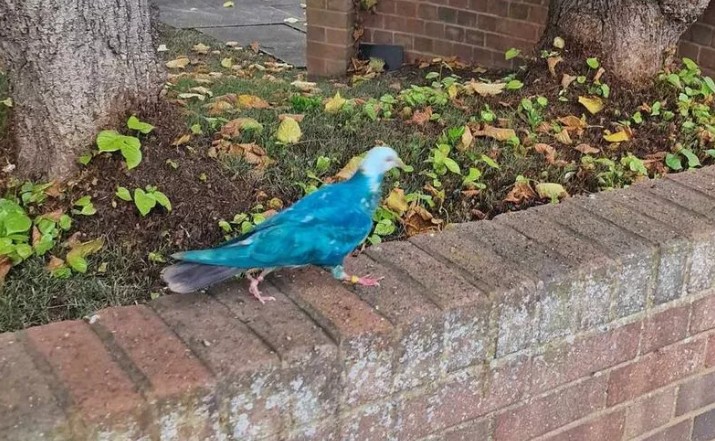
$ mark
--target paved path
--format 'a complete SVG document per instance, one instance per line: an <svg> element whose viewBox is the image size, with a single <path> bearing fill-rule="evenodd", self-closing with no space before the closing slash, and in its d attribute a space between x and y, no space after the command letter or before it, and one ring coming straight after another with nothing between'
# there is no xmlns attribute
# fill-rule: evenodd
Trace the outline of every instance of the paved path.
<svg viewBox="0 0 715 441"><path fill-rule="evenodd" d="M285 62L301 67L306 66L306 35L305 10L300 4L306 0L234 0L234 8L223 8L224 0L154 0L160 10L160 20L168 25L179 28L193 28L222 41L236 41L242 45L248 45L254 41L259 41L262 50Z"/></svg>

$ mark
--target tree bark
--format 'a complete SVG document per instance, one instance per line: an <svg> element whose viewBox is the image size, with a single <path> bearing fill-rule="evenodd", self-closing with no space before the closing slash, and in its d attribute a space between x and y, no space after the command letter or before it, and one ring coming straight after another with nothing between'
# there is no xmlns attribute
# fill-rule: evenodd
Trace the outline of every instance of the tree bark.
<svg viewBox="0 0 715 441"><path fill-rule="evenodd" d="M588 50L599 58L612 75L636 87L646 87L657 72L670 61L676 50L679 38L697 19L704 12L710 0L551 0L547 28L541 43L542 49L550 49L554 38L559 36Z"/></svg>
<svg viewBox="0 0 715 441"><path fill-rule="evenodd" d="M69 177L75 169L77 156L92 144L99 130L119 126L127 112L143 104L157 102L163 79L163 69L156 55L156 34L151 26L155 12L146 0L0 0L0 55L6 67L14 106L11 116L11 133L17 154L18 172L26 177L61 179Z"/></svg>

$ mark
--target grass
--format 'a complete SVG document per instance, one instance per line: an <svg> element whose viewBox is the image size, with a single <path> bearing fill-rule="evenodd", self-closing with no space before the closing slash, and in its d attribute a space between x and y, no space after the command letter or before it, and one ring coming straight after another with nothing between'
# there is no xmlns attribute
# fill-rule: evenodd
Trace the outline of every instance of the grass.
<svg viewBox="0 0 715 441"><path fill-rule="evenodd" d="M12 268L0 295L0 332L56 320L83 317L105 306L141 302L162 293L157 277L165 256L177 250L212 245L289 204L323 184L333 181L346 164L378 142L390 144L413 170L391 172L385 181L385 202L376 215L376 227L368 242L397 239L452 223L489 218L500 213L558 201L562 196L625 187L638 180L714 162L715 117L711 114L715 85L690 62L668 68L653 86L638 94L608 82L610 78L581 53L565 51L546 54L516 72L481 71L447 60L374 76L366 66L348 81L320 81L307 93L292 83L305 80L305 71L287 69L250 49L231 49L199 33L162 27L161 40L169 49L161 55L165 62L187 55L195 62L182 69L172 69L166 97L181 113L141 116L158 129L142 139L146 158L134 171L123 171L120 157L107 154L95 156L75 186L43 204L22 204L32 217L59 208L69 213L70 200L91 194L98 213L87 217L72 214L75 224L49 253L63 259L76 243L61 244L67 237L80 231L86 240L103 237L107 245L90 259L86 274L69 271L60 279L47 270L49 257L32 256ZM130 204L112 197L117 185L131 188L154 184L170 198L174 211L155 210L147 217L138 216ZM239 108L233 104L213 115L209 106L230 94L256 96L270 105L265 108ZM301 114L301 138L293 144L280 143L277 136L282 114ZM221 135L222 126L236 118L253 118L263 130L244 130L230 139ZM502 93L482 96L469 90L501 83ZM334 113L325 107L338 92L347 100ZM584 98L604 107L593 114L578 102ZM219 52L200 55L191 48L200 43ZM0 105L0 133L6 133L7 110ZM175 138L192 133L189 142L171 147ZM545 60L561 57L552 75ZM7 94L7 84L0 74L0 101ZM10 199L19 194L17 185L5 189ZM253 157L243 153L246 145L257 146ZM568 88L561 85L565 74L574 77ZM256 165L256 154L262 162L270 157L270 166ZM613 133L623 137L620 142L608 141ZM229 152L215 154L222 144ZM233 195L219 202L221 194ZM108 235L109 224L117 231Z"/></svg>

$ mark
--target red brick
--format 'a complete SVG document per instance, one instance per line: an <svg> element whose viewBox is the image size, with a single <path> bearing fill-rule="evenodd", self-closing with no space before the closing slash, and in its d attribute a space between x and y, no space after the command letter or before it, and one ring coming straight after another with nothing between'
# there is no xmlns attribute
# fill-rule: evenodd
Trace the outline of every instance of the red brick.
<svg viewBox="0 0 715 441"><path fill-rule="evenodd" d="M487 12L487 0L470 0L469 5L470 3L469 9L476 12Z"/></svg>
<svg viewBox="0 0 715 441"><path fill-rule="evenodd" d="M143 406L143 400L128 376L111 357L96 334L83 321L64 321L26 330L30 342L49 364L69 394L75 408L83 418L96 421L106 417L133 414Z"/></svg>
<svg viewBox="0 0 715 441"><path fill-rule="evenodd" d="M222 304L207 295L200 293L196 294L164 296L150 304L156 312L217 378L220 383L217 387L219 404L230 409L225 420L227 426L234 428L234 436L240 440L250 432L258 437L267 437L280 431L283 419L284 409L269 404L272 399L285 391L288 387L277 374L279 363L278 356L253 332ZM246 295L244 301L254 301Z"/></svg>
<svg viewBox="0 0 715 441"><path fill-rule="evenodd" d="M454 43L449 41L441 40L434 40L434 53L440 56L451 56L454 51Z"/></svg>
<svg viewBox="0 0 715 441"><path fill-rule="evenodd" d="M396 14L396 0L385 0L383 1L377 2L377 7L378 15L391 14Z"/></svg>
<svg viewBox="0 0 715 441"><path fill-rule="evenodd" d="M486 12L490 14L497 15L501 17L505 17L508 16L508 10L509 2L502 0L486 0L487 4Z"/></svg>
<svg viewBox="0 0 715 441"><path fill-rule="evenodd" d="M702 67L707 69L711 69L715 68L715 49L710 48L706 47L701 47L698 58L699 63Z"/></svg>
<svg viewBox="0 0 715 441"><path fill-rule="evenodd" d="M334 11L330 11L323 9L314 9L309 7L306 10L307 21L310 25L337 28L348 28L352 26L352 15L348 13Z"/></svg>
<svg viewBox="0 0 715 441"><path fill-rule="evenodd" d="M447 25L445 28L445 35L447 39L452 41L459 42L464 41L465 33L465 29L461 27L451 25Z"/></svg>
<svg viewBox="0 0 715 441"><path fill-rule="evenodd" d="M364 20L363 24L365 28L370 28L374 30L380 30L384 29L385 25L384 19L385 15L381 14L370 14L363 16Z"/></svg>
<svg viewBox="0 0 715 441"><path fill-rule="evenodd" d="M690 441L690 436L693 420L686 420L679 423L659 431L642 440L643 441Z"/></svg>
<svg viewBox="0 0 715 441"><path fill-rule="evenodd" d="M518 20L526 20L529 16L529 6L523 4L511 2L509 4L508 15L510 18Z"/></svg>
<svg viewBox="0 0 715 441"><path fill-rule="evenodd" d="M697 61L699 64L699 58L700 46L694 44L690 42L681 40L678 46L678 55L681 57L687 57Z"/></svg>
<svg viewBox="0 0 715 441"><path fill-rule="evenodd" d="M692 436L692 441L710 441L715 440L715 408L709 411L699 415L694 418Z"/></svg>
<svg viewBox="0 0 715 441"><path fill-rule="evenodd" d="M548 7L537 6L531 5L533 6L529 6L530 10L529 14L529 18L530 22L535 23L540 25L544 25L547 23L548 15Z"/></svg>
<svg viewBox="0 0 715 441"><path fill-rule="evenodd" d="M373 440L382 440L391 439L392 432L392 428L394 421L394 411L393 404L388 401L387 403L373 404L368 405L355 412L351 412L347 418L341 419L341 429L342 435L340 439L345 440L354 439ZM317 441L320 438L311 438Z"/></svg>
<svg viewBox="0 0 715 441"><path fill-rule="evenodd" d="M306 0L306 2L307 8L318 9L325 9L326 7L326 0Z"/></svg>
<svg viewBox="0 0 715 441"><path fill-rule="evenodd" d="M692 374L702 367L705 348L705 339L700 339L693 341L677 344L647 355L634 362L614 370L610 375L608 404L612 405L630 400Z"/></svg>
<svg viewBox="0 0 715 441"><path fill-rule="evenodd" d="M325 41L333 44L346 46L350 46L353 44L353 40L352 29L337 29L327 28L325 31L326 37Z"/></svg>
<svg viewBox="0 0 715 441"><path fill-rule="evenodd" d="M440 440L443 441L474 441L478 440L489 439L493 422L491 418L486 418L469 422L456 428L451 429L443 434Z"/></svg>
<svg viewBox="0 0 715 441"><path fill-rule="evenodd" d="M628 439L634 438L668 423L673 415L675 403L675 388L671 388L627 405L625 436Z"/></svg>
<svg viewBox="0 0 715 441"><path fill-rule="evenodd" d="M478 30L471 29L467 29L465 36L465 42L468 44L478 46L483 46L485 39L485 34Z"/></svg>
<svg viewBox="0 0 715 441"><path fill-rule="evenodd" d="M458 59L469 62L473 59L473 46L464 44L455 43L453 47L452 53L450 55L456 56Z"/></svg>
<svg viewBox="0 0 715 441"><path fill-rule="evenodd" d="M393 44L393 34L392 32L377 30L372 31L372 42L379 44Z"/></svg>
<svg viewBox="0 0 715 441"><path fill-rule="evenodd" d="M715 295L711 295L694 302L692 306L691 329L691 334L695 334L706 331L706 330L715 329Z"/></svg>
<svg viewBox="0 0 715 441"><path fill-rule="evenodd" d="M477 14L472 12L460 11L457 16L457 23L461 26L468 27L472 28L476 26L477 22Z"/></svg>
<svg viewBox="0 0 715 441"><path fill-rule="evenodd" d="M417 4L413 1L409 1L399 0L395 2L395 12L400 15L406 17L413 18L418 17L417 10Z"/></svg>
<svg viewBox="0 0 715 441"><path fill-rule="evenodd" d="M620 411L614 412L601 416L583 423L573 428L542 439L542 441L610 441L619 440L622 438L624 427L624 411Z"/></svg>
<svg viewBox="0 0 715 441"><path fill-rule="evenodd" d="M715 5L711 4L710 4L706 10L704 14L700 19L700 20L704 23L715 25Z"/></svg>
<svg viewBox="0 0 715 441"><path fill-rule="evenodd" d="M307 48L307 56L312 57L320 57L328 59L343 60L347 60L352 51L351 47L344 45L339 45L327 44L315 42L312 42Z"/></svg>
<svg viewBox="0 0 715 441"><path fill-rule="evenodd" d="M689 31L691 35L690 39L693 43L705 46L711 46L713 38L713 30L712 26L704 24L698 23L694 23L691 27Z"/></svg>
<svg viewBox="0 0 715 441"><path fill-rule="evenodd" d="M406 50L410 50L414 48L414 41L415 37L410 34L394 33L393 40L394 44L402 46Z"/></svg>
<svg viewBox="0 0 715 441"><path fill-rule="evenodd" d="M712 334L708 340L705 363L707 368L715 367L715 334Z"/></svg>
<svg viewBox="0 0 715 441"><path fill-rule="evenodd" d="M434 38L443 39L445 36L445 25L441 23L426 22L425 25L425 36Z"/></svg>
<svg viewBox="0 0 715 441"><path fill-rule="evenodd" d="M425 53L431 53L433 50L433 44L434 40L432 38L428 38L416 36L414 38L414 50Z"/></svg>
<svg viewBox="0 0 715 441"><path fill-rule="evenodd" d="M353 2L350 0L326 0L326 9L333 11L348 13L353 11Z"/></svg>
<svg viewBox="0 0 715 441"><path fill-rule="evenodd" d="M690 310L689 305L670 309L650 317L644 321L644 326L640 353L645 354L674 343L683 339L687 336L687 332Z"/></svg>
<svg viewBox="0 0 715 441"><path fill-rule="evenodd" d="M44 376L35 366L29 354L25 351L22 342L18 341L15 334L6 333L0 335L0 403L0 431L7 440L28 440L35 439L40 432L48 433L65 430L68 425L59 404L50 387L52 379Z"/></svg>
<svg viewBox="0 0 715 441"><path fill-rule="evenodd" d="M638 350L638 343L640 335L640 323L633 323L613 330L577 340L571 344L567 343L547 351L545 354L535 357L533 364L533 376L532 393L540 393L575 380L635 358Z"/></svg>
<svg viewBox="0 0 715 441"><path fill-rule="evenodd" d="M495 441L521 441L533 438L554 430L588 415L604 407L606 396L606 380L605 376L590 378L580 383L533 400L529 403L497 415L495 435Z"/></svg>
<svg viewBox="0 0 715 441"><path fill-rule="evenodd" d="M469 7L469 0L449 0L449 5L454 7L458 9L468 9Z"/></svg>
<svg viewBox="0 0 715 441"><path fill-rule="evenodd" d="M438 19L438 9L435 5L419 3L417 11L417 17L426 20L430 21L434 21Z"/></svg>
<svg viewBox="0 0 715 441"><path fill-rule="evenodd" d="M444 7L439 7L438 12L438 19L446 23L457 24L457 17L460 11L452 8Z"/></svg>
<svg viewBox="0 0 715 441"><path fill-rule="evenodd" d="M311 42L315 41L316 42L326 42L326 28L312 25L307 26L307 41Z"/></svg>
<svg viewBox="0 0 715 441"><path fill-rule="evenodd" d="M694 378L683 384L679 387L676 411L676 417L715 403L715 373L711 373L706 375Z"/></svg>
<svg viewBox="0 0 715 441"><path fill-rule="evenodd" d="M195 388L205 388L213 383L211 374L191 352L155 314L144 305L104 309L98 314L100 319L97 323L110 332L114 340L148 380L151 386L150 394L157 398L163 398L186 393Z"/></svg>

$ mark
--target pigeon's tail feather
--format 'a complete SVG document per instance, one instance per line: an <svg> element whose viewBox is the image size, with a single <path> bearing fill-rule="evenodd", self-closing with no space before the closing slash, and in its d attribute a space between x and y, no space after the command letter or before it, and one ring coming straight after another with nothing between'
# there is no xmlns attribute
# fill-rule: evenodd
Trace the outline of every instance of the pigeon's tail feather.
<svg viewBox="0 0 715 441"><path fill-rule="evenodd" d="M242 272L242 269L221 266L207 265L195 263L181 262L170 266L164 269L161 274L162 279L167 283L169 289L174 292L182 294L194 292L203 289L227 279Z"/></svg>

